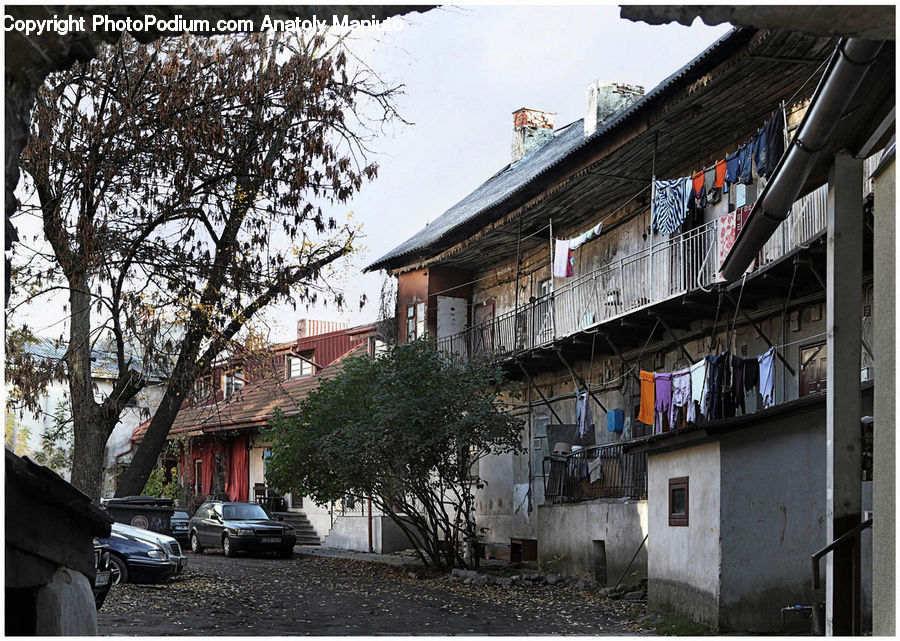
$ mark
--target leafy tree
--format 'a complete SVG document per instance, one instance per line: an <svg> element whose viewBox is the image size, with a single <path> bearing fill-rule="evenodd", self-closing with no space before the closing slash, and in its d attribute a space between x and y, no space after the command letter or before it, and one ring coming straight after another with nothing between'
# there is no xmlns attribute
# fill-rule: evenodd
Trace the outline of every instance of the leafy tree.
<svg viewBox="0 0 900 641"><path fill-rule="evenodd" d="M36 463L46 466L61 475L65 475L71 471L73 462L72 431L71 413L68 404L63 401L59 401L54 410L51 423L41 433L41 449L33 453L33 457Z"/></svg>
<svg viewBox="0 0 900 641"><path fill-rule="evenodd" d="M395 91L355 59L349 64L345 41L318 34L307 39L297 34L247 34L209 39L187 36L142 45L127 37L98 51L96 59L50 77L38 93L28 144L22 156L26 192L19 214L38 218L47 245L18 243L13 267L17 293L26 301L58 289L67 294L68 334L65 368L73 408L74 438L73 483L92 497L99 497L104 446L128 401L144 387L147 371L166 371L169 385L142 441L118 486L117 495L138 494L147 482L173 421L196 380L266 306L282 300L309 304L321 296L342 305L342 295L329 287L327 276L338 260L354 251L359 229L327 216L321 207L346 202L378 169L366 160L367 144L379 126L395 117L392 101ZM95 398L91 377L91 349L98 344L116 354L114 389L106 398ZM27 359L16 355L7 364L7 379L35 381Z"/></svg>
<svg viewBox="0 0 900 641"><path fill-rule="evenodd" d="M373 503L404 531L424 563L438 567L467 565L459 544L473 546L477 539L474 511L475 463L489 454L520 451L520 421L501 409L499 389L503 371L487 360L468 361L434 351L426 339L394 346L375 358L349 358L341 373L323 382L301 403L297 416L278 415L271 425L272 451L266 480L278 487L308 495L321 504L351 495L372 498Z"/></svg>
<svg viewBox="0 0 900 641"><path fill-rule="evenodd" d="M169 471L171 475L171 480L166 483L165 476L166 470L159 466L152 471L142 492L141 495L162 498L170 498L177 502L181 499L182 493L182 489L177 480L177 469L172 467Z"/></svg>

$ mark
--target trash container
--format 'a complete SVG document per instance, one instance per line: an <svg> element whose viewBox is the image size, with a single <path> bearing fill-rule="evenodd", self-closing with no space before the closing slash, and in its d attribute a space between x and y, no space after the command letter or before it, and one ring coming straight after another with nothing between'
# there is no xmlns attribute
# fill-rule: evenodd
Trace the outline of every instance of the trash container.
<svg viewBox="0 0 900 641"><path fill-rule="evenodd" d="M116 522L154 531L171 536L171 518L174 512L173 500L169 498L163 498L140 496L130 496L121 498L114 498L106 501L106 509Z"/></svg>

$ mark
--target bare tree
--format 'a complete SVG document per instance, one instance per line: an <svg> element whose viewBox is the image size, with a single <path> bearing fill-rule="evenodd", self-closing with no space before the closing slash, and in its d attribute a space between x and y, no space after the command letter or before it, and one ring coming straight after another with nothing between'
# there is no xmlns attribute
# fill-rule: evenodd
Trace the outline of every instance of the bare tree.
<svg viewBox="0 0 900 641"><path fill-rule="evenodd" d="M164 444L173 421L197 378L261 310L279 300L310 303L323 296L343 305L342 295L328 286L327 272L354 249L359 229L326 215L323 206L345 202L378 172L368 160L368 144L378 127L396 117L392 99L397 91L355 59L350 65L345 41L320 34L307 39L253 34L207 39L187 36L143 46L128 38L101 50L95 60L49 78L38 94L30 137L21 162L34 194L19 211L39 216L49 249L34 248L14 264L16 284L27 298L61 287L68 295L69 333L65 358L74 427L73 483L94 498L99 496L104 447L127 402L143 387L148 370L166 370L169 381L159 408L117 489L120 495L140 492ZM111 394L95 399L91 375L91 352L99 344L116 354L117 374ZM27 381L27 371L13 375Z"/></svg>

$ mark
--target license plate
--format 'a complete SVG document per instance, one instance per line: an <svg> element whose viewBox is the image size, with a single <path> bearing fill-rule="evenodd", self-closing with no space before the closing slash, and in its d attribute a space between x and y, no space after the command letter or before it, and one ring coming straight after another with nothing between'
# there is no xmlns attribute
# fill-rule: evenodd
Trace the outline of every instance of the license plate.
<svg viewBox="0 0 900 641"><path fill-rule="evenodd" d="M280 543L281 541L281 537L262 537L261 542L265 544L266 543Z"/></svg>
<svg viewBox="0 0 900 641"><path fill-rule="evenodd" d="M110 571L101 571L96 574L95 583L96 587L103 587L109 584L111 573Z"/></svg>

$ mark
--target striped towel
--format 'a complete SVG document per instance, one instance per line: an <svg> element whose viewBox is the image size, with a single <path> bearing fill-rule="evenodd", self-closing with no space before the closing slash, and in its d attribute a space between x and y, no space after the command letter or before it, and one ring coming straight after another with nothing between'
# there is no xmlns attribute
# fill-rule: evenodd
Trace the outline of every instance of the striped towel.
<svg viewBox="0 0 900 641"><path fill-rule="evenodd" d="M655 195L652 205L651 223L660 233L667 234L675 233L681 226L688 213L690 200L692 195L692 183L691 176L681 178L659 181L654 181Z"/></svg>

